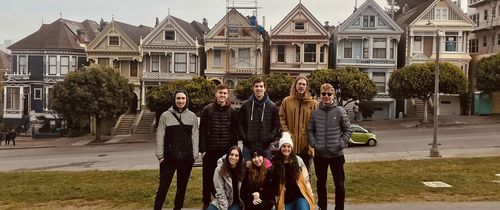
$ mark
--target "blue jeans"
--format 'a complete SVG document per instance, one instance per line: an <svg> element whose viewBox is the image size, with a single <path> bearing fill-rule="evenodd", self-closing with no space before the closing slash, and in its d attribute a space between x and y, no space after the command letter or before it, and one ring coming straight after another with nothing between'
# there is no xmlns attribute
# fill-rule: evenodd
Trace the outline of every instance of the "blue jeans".
<svg viewBox="0 0 500 210"><path fill-rule="evenodd" d="M228 210L240 210L242 209L240 205L238 204L234 204L230 206L229 205ZM211 204L210 204L206 210L219 210L215 205Z"/></svg>
<svg viewBox="0 0 500 210"><path fill-rule="evenodd" d="M310 210L309 204L305 198L301 197L299 197L293 202L285 204L285 210Z"/></svg>

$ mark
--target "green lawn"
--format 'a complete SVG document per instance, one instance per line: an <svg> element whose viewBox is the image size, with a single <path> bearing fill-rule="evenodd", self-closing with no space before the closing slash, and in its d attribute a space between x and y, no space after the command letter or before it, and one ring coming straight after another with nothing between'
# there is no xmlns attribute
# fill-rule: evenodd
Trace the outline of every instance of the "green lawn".
<svg viewBox="0 0 500 210"><path fill-rule="evenodd" d="M362 163L349 163L345 165L346 175L347 203L355 203L400 202L419 201L500 201L500 184L491 181L500 179L493 174L500 173L500 157L486 158L442 159L406 161L397 161ZM141 171L94 171L72 172L0 172L0 209L139 209L148 209L152 207L157 186L158 170L143 170ZM201 168L194 168L188 187L188 192L186 196L185 207L197 208L201 207L202 188L201 179ZM449 188L432 189L424 186L421 181L443 181L454 186ZM175 191L175 179L168 194L167 206L171 207ZM330 202L333 202L333 182L329 175L328 186ZM313 188L315 188L315 179L313 175Z"/></svg>

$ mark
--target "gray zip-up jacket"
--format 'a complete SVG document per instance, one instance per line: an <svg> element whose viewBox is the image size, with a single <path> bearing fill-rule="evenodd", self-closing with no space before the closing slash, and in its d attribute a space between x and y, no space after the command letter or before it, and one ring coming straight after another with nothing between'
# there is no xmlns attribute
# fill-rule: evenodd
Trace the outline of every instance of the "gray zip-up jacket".
<svg viewBox="0 0 500 210"><path fill-rule="evenodd" d="M309 143L315 150L315 155L322 158L329 158L343 155L343 149L348 146L348 140L350 139L352 131L350 127L350 122L347 114L344 108L336 105L336 103L327 106L322 103L321 102L319 108L314 111L309 122L308 131L308 137Z"/></svg>

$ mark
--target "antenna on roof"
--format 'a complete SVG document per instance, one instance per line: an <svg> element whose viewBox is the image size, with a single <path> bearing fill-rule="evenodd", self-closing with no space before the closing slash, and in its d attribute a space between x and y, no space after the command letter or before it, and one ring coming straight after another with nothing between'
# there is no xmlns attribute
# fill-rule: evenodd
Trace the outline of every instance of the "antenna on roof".
<svg viewBox="0 0 500 210"><path fill-rule="evenodd" d="M168 8L168 15L170 15L170 8Z"/></svg>
<svg viewBox="0 0 500 210"><path fill-rule="evenodd" d="M60 19L62 19L62 12L60 12Z"/></svg>
<svg viewBox="0 0 500 210"><path fill-rule="evenodd" d="M114 14L112 14L112 21L114 21Z"/></svg>

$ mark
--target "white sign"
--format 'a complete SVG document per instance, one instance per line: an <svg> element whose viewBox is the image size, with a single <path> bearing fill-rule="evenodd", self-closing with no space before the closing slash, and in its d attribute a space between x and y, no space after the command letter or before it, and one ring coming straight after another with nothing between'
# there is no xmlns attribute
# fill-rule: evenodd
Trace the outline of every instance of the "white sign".
<svg viewBox="0 0 500 210"><path fill-rule="evenodd" d="M496 174L495 175L499 177L500 177L500 173Z"/></svg>
<svg viewBox="0 0 500 210"><path fill-rule="evenodd" d="M452 186L448 184L441 181L432 181L428 182L421 182L425 185L429 187L436 188L451 187L452 187Z"/></svg>

